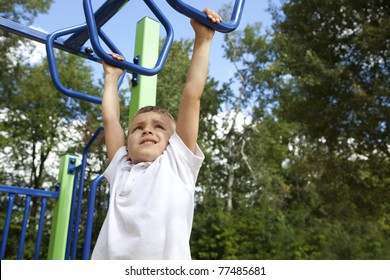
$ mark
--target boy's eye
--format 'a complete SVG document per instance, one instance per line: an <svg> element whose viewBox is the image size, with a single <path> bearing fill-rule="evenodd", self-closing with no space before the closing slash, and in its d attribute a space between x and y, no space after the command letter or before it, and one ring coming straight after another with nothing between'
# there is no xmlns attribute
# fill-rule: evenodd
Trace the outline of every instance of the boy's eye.
<svg viewBox="0 0 390 280"><path fill-rule="evenodd" d="M138 130L142 130L142 127L141 126L137 126L133 129L133 133L134 132Z"/></svg>
<svg viewBox="0 0 390 280"><path fill-rule="evenodd" d="M161 125L156 125L156 128L160 129L165 130L165 127Z"/></svg>

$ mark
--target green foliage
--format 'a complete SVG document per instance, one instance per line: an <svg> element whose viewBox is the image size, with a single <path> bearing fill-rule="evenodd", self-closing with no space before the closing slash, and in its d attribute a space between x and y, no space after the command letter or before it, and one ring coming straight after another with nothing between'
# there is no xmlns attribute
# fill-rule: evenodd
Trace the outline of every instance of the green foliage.
<svg viewBox="0 0 390 280"><path fill-rule="evenodd" d="M49 9L53 0L15 0L13 1L1 0L0 5L2 8L0 12L0 16L17 22L21 22L24 21L24 24L31 24L33 19L37 16L38 13L46 13Z"/></svg>
<svg viewBox="0 0 390 280"><path fill-rule="evenodd" d="M285 1L282 7L283 15L274 10L275 17L274 34L261 35L258 23L225 36L225 55L236 67L235 81L222 85L224 108L251 115L251 122L242 132L230 129L216 132L211 159L215 161L202 170L199 181L204 189L200 195L191 243L195 258L280 259L389 259L389 225L388 214L390 205L388 128L389 104L389 71L385 62L388 57L388 5L383 1ZM233 182L231 195L227 188L231 178ZM229 199L233 200L233 208L226 207ZM231 127L228 120L224 128ZM238 90L231 89L237 83Z"/></svg>
<svg viewBox="0 0 390 280"><path fill-rule="evenodd" d="M388 39L390 33L389 4L385 1L287 1L283 7L284 16L275 25L275 47L278 58L276 65L281 75L290 75L289 83L292 83L286 90L280 89L280 117L302 123L307 131L307 135L314 138L325 137L328 147L338 148L340 140L345 143L351 138L356 139L356 152L366 154L378 150L389 156L387 145L390 141L388 124L390 112L389 101L389 67L387 62L389 55L390 43Z"/></svg>
<svg viewBox="0 0 390 280"><path fill-rule="evenodd" d="M28 45L30 44L29 40L26 40L19 36L17 36L1 30L0 33L1 40L0 41L0 51L3 55L0 58L0 62L2 66L2 70L0 73L0 89L3 93L0 100L1 104L6 101L3 94L14 90L19 78L21 78L23 71L22 66L25 59L22 53L9 52L13 49L15 50L21 47L23 44ZM13 1L1 0L0 3L1 8L0 15L3 18L27 25L31 24L33 20L38 13L45 13L49 10L52 0L21 0Z"/></svg>
<svg viewBox="0 0 390 280"><path fill-rule="evenodd" d="M158 75L157 96L156 105L161 107L170 112L175 119L177 118L178 110L178 106L181 94L186 78L187 67L190 60L190 52L192 44L189 40L183 40L181 41L174 41L163 69ZM159 45L163 46L163 41L161 41Z"/></svg>

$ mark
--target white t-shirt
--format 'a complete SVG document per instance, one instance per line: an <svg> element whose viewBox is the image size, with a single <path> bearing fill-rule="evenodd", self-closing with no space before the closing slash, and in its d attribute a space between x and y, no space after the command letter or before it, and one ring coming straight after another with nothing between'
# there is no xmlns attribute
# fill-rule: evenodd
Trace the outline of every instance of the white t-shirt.
<svg viewBox="0 0 390 280"><path fill-rule="evenodd" d="M169 144L163 154L151 163L141 163L134 165L128 160L128 154L125 147L120 148L116 153L104 174L110 184L110 205L91 257L93 259L110 259L167 260L171 259L180 260L191 259L189 242L193 219L195 184L204 156L198 146L195 154L190 151L181 140L175 132L169 140Z"/></svg>

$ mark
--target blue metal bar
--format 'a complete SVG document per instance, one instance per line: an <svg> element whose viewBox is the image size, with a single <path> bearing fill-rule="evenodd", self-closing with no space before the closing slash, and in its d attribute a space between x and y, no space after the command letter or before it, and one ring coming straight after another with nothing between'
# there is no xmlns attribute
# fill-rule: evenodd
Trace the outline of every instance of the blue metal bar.
<svg viewBox="0 0 390 280"><path fill-rule="evenodd" d="M53 83L57 90L69 97L75 98L89 102L99 104L103 101L101 98L84 93L65 88L62 84L60 80L55 57L53 46L54 43L59 37L71 34L78 31L86 28L86 24L82 24L84 25L80 25L56 31L48 35L46 47L47 57L50 71ZM110 47L114 52L121 53L102 31L100 31L105 41ZM124 73L118 83L118 87L122 84L125 74Z"/></svg>
<svg viewBox="0 0 390 280"><path fill-rule="evenodd" d="M15 34L28 39L33 40L40 43L46 44L46 39L48 34L29 27L23 25L4 18L0 16L0 30L1 30ZM57 48L62 50L96 62L101 62L101 59L97 56L90 52L90 48L82 47L77 49L67 46L65 41L59 38L53 43L53 47Z"/></svg>
<svg viewBox="0 0 390 280"><path fill-rule="evenodd" d="M87 24L76 26L55 32L51 34L50 50L46 45L46 49L48 57L50 72L52 76L54 86L62 93L68 96L94 103L101 104L101 98L88 95L87 94L67 89L61 84L57 70L54 53L54 47L62 50L96 62L101 62L100 58L94 54L92 49L77 45L81 42L79 38L74 38L78 42L73 41L69 38L65 41L60 38L62 36L72 34L80 34L87 31ZM0 29L45 44L46 44L49 34L22 25L4 18L0 17ZM108 20L107 14L102 14L102 25ZM123 80L124 75L121 79L119 85ZM119 0L123 2L129 0Z"/></svg>
<svg viewBox="0 0 390 280"><path fill-rule="evenodd" d="M7 209L6 218L3 231L3 237L1 242L0 259L4 259L5 255L6 246L10 225L12 214L12 210L16 194L17 195L26 195L26 199L24 213L24 217L22 223L22 230L19 242L19 246L18 251L17 258L21 259L23 253L28 219L29 212L31 207L31 200L33 196L42 197L42 202L39 223L36 246L35 245L34 259L39 259L39 254L40 246L42 238L42 232L44 224L44 217L46 209L47 198L53 198L58 199L58 190L57 192L41 190L26 188L10 186L0 185L0 192L5 192L9 194L9 200Z"/></svg>
<svg viewBox="0 0 390 280"><path fill-rule="evenodd" d="M98 32L100 37L107 46L115 53L117 53L123 56L123 55L121 52L114 44L109 38L103 31L104 30L99 29ZM118 82L118 91L121 86L126 75L126 70L121 76Z"/></svg>
<svg viewBox="0 0 390 280"><path fill-rule="evenodd" d="M96 196L96 192L97 188L100 183L104 178L103 174L100 174L93 180L90 193L88 204L87 217L86 224L86 228L84 242L83 252L82 259L87 260L85 259L90 259L90 252L92 233L94 210Z"/></svg>
<svg viewBox="0 0 390 280"><path fill-rule="evenodd" d="M50 198L54 198L58 199L58 195L59 195L58 191L50 191L27 188L19 187L12 186L0 185L0 192L4 192L14 194L25 195L34 196L38 196Z"/></svg>
<svg viewBox="0 0 390 280"><path fill-rule="evenodd" d="M238 26L241 20L243 9L246 0L236 0L233 9L231 18L229 23L219 23L217 24L210 21L205 14L205 13L187 4L180 0L166 0L174 9L190 18L192 18L213 29L219 32L228 33L234 31Z"/></svg>
<svg viewBox="0 0 390 280"><path fill-rule="evenodd" d="M80 176L80 171L81 173L79 166L72 171L75 175L73 189L71 207L69 216L70 216L69 220L68 235L65 255L65 259L69 259L70 254L71 256L74 247L76 251L77 245L77 241L75 245L75 242L72 237L73 237L74 232L78 230L77 229L74 225L75 225L75 219L76 221L75 214L77 196L77 192L78 180ZM73 258L71 257L71 259L75 259Z"/></svg>
<svg viewBox="0 0 390 280"><path fill-rule="evenodd" d="M41 244L43 230L45 217L45 213L47 204L47 198L42 196L40 216L38 230L36 241L36 243L34 255L34 259L37 260L39 259L39 256Z"/></svg>
<svg viewBox="0 0 390 280"><path fill-rule="evenodd" d="M72 34L85 28L85 24L76 26L56 31L52 33L47 36L46 47L47 57L50 71L53 83L57 90L66 95L73 98L77 98L88 102L100 104L102 100L101 98L83 93L78 92L70 89L65 88L60 81L55 58L53 45L55 40L59 37L66 35Z"/></svg>
<svg viewBox="0 0 390 280"><path fill-rule="evenodd" d="M80 220L82 202L82 198L84 187L85 169L86 171L87 158L89 150L91 146L98 136L104 129L101 125L95 132L84 148L83 153L80 174L80 181L78 190L76 210L76 215L75 220L73 226L74 226L73 239L72 237L73 243L71 256L72 260L76 258L76 251L77 247L78 239ZM69 237L68 240L70 239Z"/></svg>
<svg viewBox="0 0 390 280"><path fill-rule="evenodd" d="M164 65L167 58L174 39L174 32L172 27L169 21L168 20L158 7L159 6L155 5L153 1L149 0L144 0L145 3L160 22L163 26L165 30L166 34L166 38L155 66L154 71L156 74L161 71ZM141 72L137 72L135 73L142 74Z"/></svg>
<svg viewBox="0 0 390 280"><path fill-rule="evenodd" d="M10 224L12 213L13 206L15 197L15 194L10 192L9 197L7 209L5 221L2 237L0 251L0 258L1 260L5 258L6 245L7 243L8 236Z"/></svg>
<svg viewBox="0 0 390 280"><path fill-rule="evenodd" d="M124 6L129 0L109 0L102 4L102 5L94 14L94 16L97 28L100 28ZM71 35L65 42L65 45L67 45L77 49L81 48L84 44L89 38L88 29L86 28Z"/></svg>
<svg viewBox="0 0 390 280"><path fill-rule="evenodd" d="M75 98L89 102L99 104L103 101L101 98L66 88L62 84L60 80L55 57L53 46L55 41L60 37L67 35L74 34L67 40L66 39L65 44L77 48L79 48L78 44L83 40L85 30L87 30L87 24L83 24L56 31L52 33L47 36L46 45L46 49L49 68L52 78L53 83L57 90L69 97ZM109 39L103 32L104 31L99 30L98 34L103 38L105 43L107 44L112 51L121 54L119 50ZM107 14L102 16L105 18L100 22L101 25L105 23L106 20L108 20L108 14L112 17L111 13L115 11L117 12L120 6L116 6ZM124 78L125 74L123 74L118 84L120 86ZM123 2L122 4L123 6L124 1L122 0L118 2ZM100 57L98 62L101 62ZM108 54L105 55L109 56Z"/></svg>
<svg viewBox="0 0 390 280"><path fill-rule="evenodd" d="M22 224L22 228L20 238L18 251L17 258L19 260L23 259L22 258L24 248L24 244L26 235L27 223L28 221L31 204L31 196L27 195L26 198L25 204L24 213Z"/></svg>
<svg viewBox="0 0 390 280"><path fill-rule="evenodd" d="M123 55L122 53L114 44L109 38L103 31L104 30L98 29L98 34L99 36L104 42L114 53L119 53L117 54Z"/></svg>
<svg viewBox="0 0 390 280"><path fill-rule="evenodd" d="M86 21L89 33L92 46L97 55L102 58L106 62L132 73L136 73L148 76L154 75L161 71L163 67L169 52L171 46L173 41L173 29L171 25L167 19L158 7L154 3L152 0L143 0L162 24L166 30L167 36L165 43L160 53L160 55L154 67L155 68L149 68L143 67L134 63L126 61L119 61L113 58L103 50L99 41L98 30L95 20L91 3L91 0L83 0L83 4Z"/></svg>

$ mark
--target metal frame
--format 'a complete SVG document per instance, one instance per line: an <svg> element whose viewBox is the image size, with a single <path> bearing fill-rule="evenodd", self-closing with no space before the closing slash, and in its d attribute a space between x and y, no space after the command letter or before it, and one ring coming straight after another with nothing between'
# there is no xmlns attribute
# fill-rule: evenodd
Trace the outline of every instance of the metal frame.
<svg viewBox="0 0 390 280"><path fill-rule="evenodd" d="M22 259L25 237L30 209L31 201L32 196L41 197L41 206L39 222L34 255L34 259L39 259L40 247L42 236L44 224L46 207L48 198L53 198L57 199L59 195L59 191L52 191L38 190L26 188L11 186L0 185L0 192L8 193L8 203L5 222L3 228L1 243L0 248L0 260L4 259L5 257L6 248L12 215L12 213L14 210L14 203L16 196L25 196L25 206L20 237L19 238L19 245L17 255L17 259Z"/></svg>
<svg viewBox="0 0 390 280"><path fill-rule="evenodd" d="M107 0L94 14L92 6L91 0L83 0L83 5L86 23L56 31L48 35L44 33L8 20L0 17L0 29L46 44L46 49L50 72L52 77L53 83L57 90L69 97L80 99L88 102L100 104L102 100L98 97L76 91L66 88L61 84L57 69L54 51L54 47L100 63L103 60L111 64L121 68L131 73L149 76L155 75L161 71L164 65L170 50L174 37L173 28L165 16L158 7L152 0L144 0L145 3L162 24L167 34L165 42L159 55L154 67L149 68L134 62L115 60L103 50L99 38L114 52L121 54L120 50L114 45L100 28L117 13L130 0ZM189 17L193 18L219 32L227 33L235 30L238 26L240 22L245 2L245 0L236 0L233 9L230 23L223 23L216 24L211 22L204 13L180 0L167 0L167 3L176 10ZM93 49L83 46L88 39L90 39ZM71 35L67 40L61 40L60 36Z"/></svg>
<svg viewBox="0 0 390 280"><path fill-rule="evenodd" d="M29 27L23 25L7 19L0 16L0 30L6 31L25 38L41 43L46 44L46 41L48 34ZM67 44L65 40L59 38L53 43L53 47L57 48L59 49L79 56L96 62L101 62L101 59L93 53L91 49L83 46L78 49L72 47Z"/></svg>
<svg viewBox="0 0 390 280"><path fill-rule="evenodd" d="M154 75L161 71L163 67L169 52L171 46L173 42L174 34L173 29L167 18L165 16L155 3L151 0L144 0L145 3L157 18L164 27L167 34L167 36L157 61L153 68L147 68L132 62L125 61L119 61L113 58L104 51L100 44L99 39L99 32L95 20L91 3L91 0L84 0L83 3L86 20L86 24L88 28L89 33L92 46L97 55L107 62L113 65L126 70L132 73L134 72L140 74L150 76Z"/></svg>

